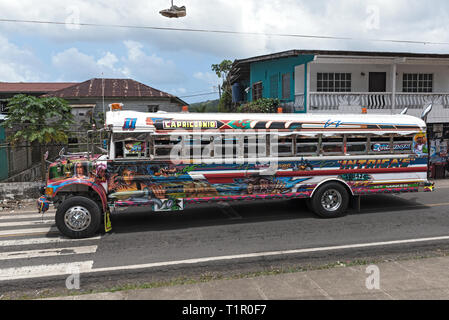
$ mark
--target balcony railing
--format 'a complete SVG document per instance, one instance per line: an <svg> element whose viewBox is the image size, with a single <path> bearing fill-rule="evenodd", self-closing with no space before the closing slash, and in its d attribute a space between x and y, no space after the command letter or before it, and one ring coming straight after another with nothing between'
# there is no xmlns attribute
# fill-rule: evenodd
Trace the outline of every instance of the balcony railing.
<svg viewBox="0 0 449 320"><path fill-rule="evenodd" d="M340 93L318 92L311 92L309 96L309 111L334 111L339 110L343 107L365 107L369 109L377 110L392 109L393 105L393 96L395 100L395 109L402 109L406 107L413 109L421 109L426 105L430 103L441 105L445 108L449 108L449 93L396 93L394 96L392 92L368 93L356 93L348 92ZM305 94L300 94L295 96L295 110L299 111L304 109Z"/></svg>

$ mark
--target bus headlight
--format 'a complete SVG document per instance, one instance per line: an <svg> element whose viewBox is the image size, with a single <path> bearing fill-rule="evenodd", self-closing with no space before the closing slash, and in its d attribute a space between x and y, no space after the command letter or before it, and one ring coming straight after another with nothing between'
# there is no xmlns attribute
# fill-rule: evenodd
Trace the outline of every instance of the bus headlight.
<svg viewBox="0 0 449 320"><path fill-rule="evenodd" d="M51 197L52 197L53 193L53 188L47 187L45 189L45 195Z"/></svg>

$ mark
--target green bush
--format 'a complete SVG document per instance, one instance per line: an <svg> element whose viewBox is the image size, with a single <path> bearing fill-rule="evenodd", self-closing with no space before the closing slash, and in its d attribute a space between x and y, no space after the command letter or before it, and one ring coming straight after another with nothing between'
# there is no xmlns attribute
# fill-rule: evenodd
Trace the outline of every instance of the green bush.
<svg viewBox="0 0 449 320"><path fill-rule="evenodd" d="M262 98L255 101L250 102L246 104L239 106L237 110L240 113L277 113L277 108L279 107L280 103L279 99L267 98Z"/></svg>

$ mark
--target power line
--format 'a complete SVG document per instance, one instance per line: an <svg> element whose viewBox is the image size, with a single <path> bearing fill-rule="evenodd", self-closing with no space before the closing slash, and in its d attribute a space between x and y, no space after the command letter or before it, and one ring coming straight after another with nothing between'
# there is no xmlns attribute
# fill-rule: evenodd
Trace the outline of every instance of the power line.
<svg viewBox="0 0 449 320"><path fill-rule="evenodd" d="M184 96L179 96L179 98L185 98L192 97L203 96L207 95L218 94L218 92L211 92L207 93L203 93L190 95Z"/></svg>
<svg viewBox="0 0 449 320"><path fill-rule="evenodd" d="M143 29L149 30L170 31L190 32L209 33L243 35L265 36L284 37L304 38L309 39L336 40L366 41L377 42L384 42L397 43L412 44L435 45L449 45L449 42L439 42L425 41L409 40L387 39L364 38L360 38L337 36L328 36L314 35L298 34L276 33L249 32L241 31L222 30L204 29L180 28L145 26L130 25L108 24L86 23L63 22L53 21L31 20L9 19L0 19L0 22L19 23L49 24L58 25L86 26L91 27L103 27L120 28Z"/></svg>

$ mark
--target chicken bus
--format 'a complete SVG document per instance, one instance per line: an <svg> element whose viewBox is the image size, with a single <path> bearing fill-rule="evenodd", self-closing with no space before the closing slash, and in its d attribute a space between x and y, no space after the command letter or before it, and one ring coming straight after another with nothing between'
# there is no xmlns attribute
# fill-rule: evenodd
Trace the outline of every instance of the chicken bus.
<svg viewBox="0 0 449 320"><path fill-rule="evenodd" d="M150 113L127 111L111 106L106 115L105 129L108 133L107 149L103 155L83 154L63 155L49 166L45 193L38 201L39 210L44 213L52 203L56 209L55 221L59 231L70 238L90 237L100 230L103 224L106 231L110 230L110 213L129 207L146 206L149 212L179 211L192 204L242 200L257 200L305 198L308 208L321 218L334 218L344 216L352 199L371 194L433 191L434 184L428 180L428 149L425 121L409 115L335 114L255 114L164 112Z"/></svg>

